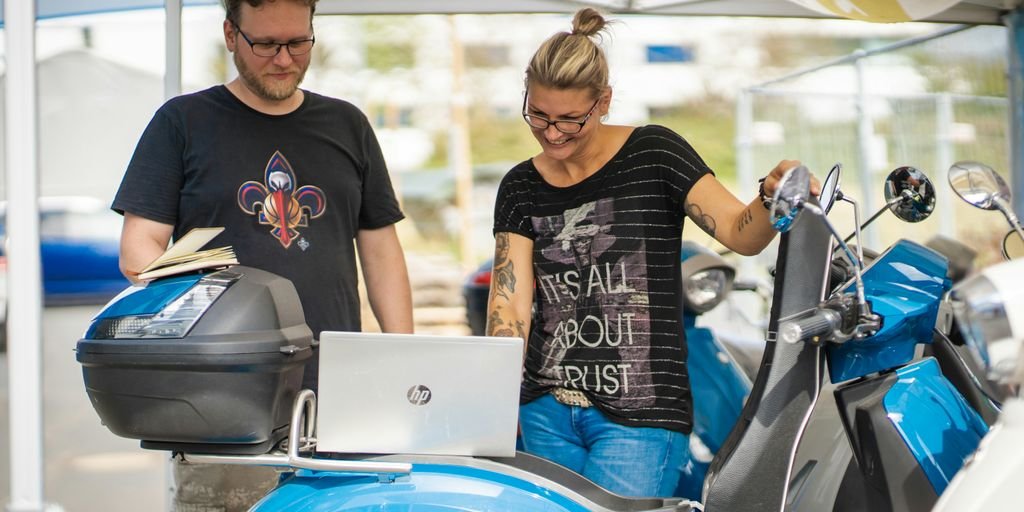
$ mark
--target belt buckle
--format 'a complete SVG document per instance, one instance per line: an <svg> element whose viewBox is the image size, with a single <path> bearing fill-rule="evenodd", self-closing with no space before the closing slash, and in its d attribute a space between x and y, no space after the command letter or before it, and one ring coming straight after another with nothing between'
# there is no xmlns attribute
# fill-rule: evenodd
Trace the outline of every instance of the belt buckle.
<svg viewBox="0 0 1024 512"><path fill-rule="evenodd" d="M591 407L592 404L586 395L582 391L559 387L555 387L551 393L558 402L565 405L583 407Z"/></svg>

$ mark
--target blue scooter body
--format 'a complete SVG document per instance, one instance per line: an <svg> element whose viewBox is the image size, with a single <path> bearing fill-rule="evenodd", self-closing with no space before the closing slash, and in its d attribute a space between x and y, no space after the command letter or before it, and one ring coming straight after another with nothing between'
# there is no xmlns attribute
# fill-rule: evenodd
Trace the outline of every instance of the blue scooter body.
<svg viewBox="0 0 1024 512"><path fill-rule="evenodd" d="M930 343L942 296L951 288L951 282L946 276L947 260L933 250L907 240L899 240L866 268L863 274L865 293L875 313L883 317L882 328L870 337L842 344L830 344L826 349L832 382L842 382L898 367L912 361L917 343ZM844 291L853 293L852 282Z"/></svg>
<svg viewBox="0 0 1024 512"><path fill-rule="evenodd" d="M700 500L703 482L714 453L718 452L735 424L751 387L751 382L730 357L726 350L709 329L695 326L695 316L686 315L685 321L688 351L688 366L694 405L694 429L691 435L696 436L701 445L691 441L691 449L675 494L693 500ZM706 451L700 452L700 445L707 447Z"/></svg>
<svg viewBox="0 0 1024 512"><path fill-rule="evenodd" d="M942 297L950 288L945 258L927 248L902 239L876 259L863 274L865 294L874 312L882 317L882 327L871 337L826 346L826 356L833 382L851 381L836 388L836 399L865 481L870 509L913 510L914 504L933 503L978 444L988 429L986 423L942 373L935 359L930 357L909 364L918 343L930 343Z"/></svg>
<svg viewBox="0 0 1024 512"><path fill-rule="evenodd" d="M414 464L411 475L383 485L375 475L355 475L324 471L299 470L254 506L252 511L330 512L383 511L391 510L409 512L493 511L588 512L587 508L559 494L534 483L497 472L462 466L439 464Z"/></svg>
<svg viewBox="0 0 1024 512"><path fill-rule="evenodd" d="M927 358L896 370L898 381L884 398L884 406L893 425L901 434L937 495L943 492L969 455L976 451L981 439L988 431L988 427L977 412L968 405L962 396L942 374L938 364L934 358Z"/></svg>

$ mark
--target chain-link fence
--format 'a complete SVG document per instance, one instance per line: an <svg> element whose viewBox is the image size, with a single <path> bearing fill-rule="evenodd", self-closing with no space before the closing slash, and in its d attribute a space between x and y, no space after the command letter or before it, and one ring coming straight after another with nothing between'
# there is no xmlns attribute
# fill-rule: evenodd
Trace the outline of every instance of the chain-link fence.
<svg viewBox="0 0 1024 512"><path fill-rule="evenodd" d="M865 233L865 246L880 250L901 236L922 242L938 234L963 241L979 251L979 265L998 260L998 240L1009 228L999 213L975 210L958 199L948 186L946 174L951 164L960 160L977 160L992 166L1009 181L1009 126L1006 73L1006 36L1004 28L954 26L920 37L873 49L867 49L748 88L740 96L737 108L737 146L739 183L754 183L758 173L770 168L781 158L799 158L821 179L835 161L843 164L842 190L859 201L862 221L884 204L882 188L885 177L896 167L907 165L923 170L933 181L938 201L934 216L916 225L904 224L891 215L883 215ZM854 229L851 209L839 207L835 215L841 231Z"/></svg>

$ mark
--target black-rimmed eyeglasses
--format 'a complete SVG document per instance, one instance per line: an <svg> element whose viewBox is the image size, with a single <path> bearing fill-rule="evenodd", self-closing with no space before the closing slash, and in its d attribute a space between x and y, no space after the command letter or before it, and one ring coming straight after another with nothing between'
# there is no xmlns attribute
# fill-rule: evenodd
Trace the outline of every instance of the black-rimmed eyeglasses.
<svg viewBox="0 0 1024 512"><path fill-rule="evenodd" d="M254 42L243 32L237 24L232 21L232 25L250 47L254 55L261 57L274 57L279 54L282 47L287 48L288 55L295 56L303 55L310 52L315 42L315 37L290 41L282 43L274 42Z"/></svg>
<svg viewBox="0 0 1024 512"><path fill-rule="evenodd" d="M524 100L522 110L522 114L524 119L532 128L540 130L546 130L548 126L554 125L559 132L566 134L574 134L579 133L592 115L600 100L600 96L595 102L586 115L580 121L560 119L553 120L527 112L527 105L528 91L524 96Z"/></svg>

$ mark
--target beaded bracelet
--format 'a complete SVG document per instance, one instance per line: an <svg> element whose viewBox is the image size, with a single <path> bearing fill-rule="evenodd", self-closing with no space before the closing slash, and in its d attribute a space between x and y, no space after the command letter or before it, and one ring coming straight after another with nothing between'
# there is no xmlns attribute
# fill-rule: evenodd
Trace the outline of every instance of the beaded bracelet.
<svg viewBox="0 0 1024 512"><path fill-rule="evenodd" d="M761 202L765 209L770 211L773 203L772 198L767 196L764 189L764 183L767 177L763 177L758 180L759 184L758 193Z"/></svg>

